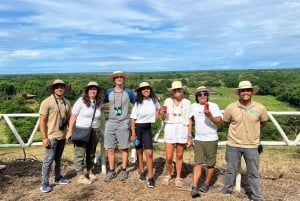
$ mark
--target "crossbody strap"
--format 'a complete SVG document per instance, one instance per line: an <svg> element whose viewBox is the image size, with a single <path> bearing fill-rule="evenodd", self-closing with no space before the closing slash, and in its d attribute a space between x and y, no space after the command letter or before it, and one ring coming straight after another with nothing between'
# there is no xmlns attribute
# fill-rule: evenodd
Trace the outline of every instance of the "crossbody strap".
<svg viewBox="0 0 300 201"><path fill-rule="evenodd" d="M95 104L95 106L94 111L91 123L90 128L92 128L92 124L95 116L96 108L97 108Z"/></svg>

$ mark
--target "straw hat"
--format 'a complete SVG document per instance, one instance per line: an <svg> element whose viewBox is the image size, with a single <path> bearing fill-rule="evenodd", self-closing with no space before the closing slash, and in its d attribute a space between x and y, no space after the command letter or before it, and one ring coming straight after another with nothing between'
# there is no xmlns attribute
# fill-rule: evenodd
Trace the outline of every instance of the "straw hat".
<svg viewBox="0 0 300 201"><path fill-rule="evenodd" d="M142 82L138 85L140 86L134 90L137 91L141 88L146 87L150 87L152 89L151 85L147 82Z"/></svg>
<svg viewBox="0 0 300 201"><path fill-rule="evenodd" d="M58 84L63 84L65 87L65 92L69 92L71 89L71 85L67 84L62 80L61 79L57 79L53 81L53 83L47 86L47 90L52 93L53 93L54 89L54 86Z"/></svg>
<svg viewBox="0 0 300 201"><path fill-rule="evenodd" d="M183 86L181 81L173 81L172 84L171 88L168 88L168 92L169 90L170 92L175 89L180 88L182 88L184 90L188 87L184 86Z"/></svg>
<svg viewBox="0 0 300 201"><path fill-rule="evenodd" d="M249 81L242 81L238 83L240 84L239 85L237 89L236 87L233 92L235 95L239 95L239 90L242 89L251 89L254 91L251 93L256 94L258 92L259 88L258 86L252 86L251 82Z"/></svg>
<svg viewBox="0 0 300 201"><path fill-rule="evenodd" d="M130 76L122 71L114 71L113 73L108 76L108 78L111 82L115 82L114 81L115 78L120 76L124 77L124 81L128 80L129 77Z"/></svg>
<svg viewBox="0 0 300 201"><path fill-rule="evenodd" d="M197 94L199 92L203 92L204 91L210 93L211 93L211 89L205 86L201 86L197 88L193 93L193 94Z"/></svg>
<svg viewBox="0 0 300 201"><path fill-rule="evenodd" d="M83 87L84 90L88 90L88 88L92 86L97 87L98 91L102 90L102 86L101 88L98 83L94 81L90 81L87 85Z"/></svg>

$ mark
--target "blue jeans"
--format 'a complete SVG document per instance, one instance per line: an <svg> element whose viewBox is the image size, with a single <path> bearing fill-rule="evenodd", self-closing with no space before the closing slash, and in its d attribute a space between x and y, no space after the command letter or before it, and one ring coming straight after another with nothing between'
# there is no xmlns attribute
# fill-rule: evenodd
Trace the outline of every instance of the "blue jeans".
<svg viewBox="0 0 300 201"><path fill-rule="evenodd" d="M49 183L49 178L52 164L53 164L54 161L54 169L55 177L55 181L57 181L60 179L61 175L61 168L60 170L61 163L61 159L65 145L65 140L59 140L51 139L51 145L49 148L45 148L45 155L42 167L42 183Z"/></svg>
<svg viewBox="0 0 300 201"><path fill-rule="evenodd" d="M260 188L259 165L259 156L258 149L256 148L246 148L234 147L227 145L226 146L226 153L225 157L227 164L227 166L225 172L224 186L223 190L226 192L231 192L233 189L234 184L236 176L240 171L241 159L242 155L243 156L246 164L247 170L248 183L251 191L250 194L252 200L262 200L262 197Z"/></svg>

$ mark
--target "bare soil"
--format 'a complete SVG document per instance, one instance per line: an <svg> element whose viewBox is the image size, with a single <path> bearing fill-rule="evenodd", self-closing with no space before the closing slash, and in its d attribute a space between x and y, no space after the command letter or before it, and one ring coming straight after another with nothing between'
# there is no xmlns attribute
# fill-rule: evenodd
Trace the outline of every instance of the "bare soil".
<svg viewBox="0 0 300 201"><path fill-rule="evenodd" d="M81 185L76 182L76 175L72 160L72 145L67 145L62 162L62 171L72 182L68 185L56 185L52 184L53 191L49 193L42 193L39 188L41 181L41 174L43 147L32 148L27 152L32 153L34 157L17 159L22 155L22 149L17 150L0 150L0 164L6 165L6 168L0 170L0 200L10 201L15 200L54 200L58 201L63 200L134 200L158 200L162 201L167 200L222 200L226 201L237 200L249 200L247 194L248 188L244 165L242 163L242 188L240 192L234 191L230 196L221 194L217 191L223 186L225 164L224 157L224 148L219 148L217 163L214 176L211 187L208 193L202 193L200 198L191 199L191 181L193 165L193 154L192 150L186 150L182 175L185 186L181 189L175 187L174 178L168 187L161 184L162 179L164 175L164 152L162 146L156 146L154 166L156 184L155 188L147 188L146 182L140 182L138 171L135 164L130 164L128 168L129 176L128 180L124 183L119 180L119 175L110 183L104 183L105 174L101 173L101 166L95 166L95 172L98 176L98 181L89 185ZM264 200L269 201L279 200L278 201L300 200L300 154L299 147L295 147L286 153L282 152L287 148L265 148L264 152L261 156L261 184ZM117 158L117 164L120 165L120 158ZM199 182L202 183L205 173Z"/></svg>

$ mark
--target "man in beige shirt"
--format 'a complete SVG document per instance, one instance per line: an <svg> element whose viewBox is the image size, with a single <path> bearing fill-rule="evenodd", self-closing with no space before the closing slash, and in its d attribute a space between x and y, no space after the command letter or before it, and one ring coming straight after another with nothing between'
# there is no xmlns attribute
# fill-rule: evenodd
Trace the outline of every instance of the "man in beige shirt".
<svg viewBox="0 0 300 201"><path fill-rule="evenodd" d="M251 199L257 201L262 199L260 187L259 166L259 153L258 149L260 142L260 128L264 127L268 118L267 111L265 107L261 104L252 100L252 96L259 90L259 86L254 86L248 81L241 81L238 88L234 89L234 93L239 96L239 101L229 104L224 111L223 120L228 127L228 136L226 148L226 158L227 166L225 172L224 186L221 193L227 194L231 194L236 176L240 169L241 157L242 155L246 163L248 179L248 183L250 188L250 195Z"/></svg>
<svg viewBox="0 0 300 201"><path fill-rule="evenodd" d="M40 188L41 191L46 193L52 191L52 189L49 184L49 179L50 175L51 167L54 161L55 184L68 184L70 180L68 180L61 175L60 168L61 157L65 146L66 135L67 131L67 125L71 110L70 103L67 99L63 97L64 93L70 91L70 85L64 83L64 81L58 79L51 83L47 88L51 95L42 101L39 112L40 116L40 130L42 138L43 145L45 149L45 155L42 167L42 184Z"/></svg>

